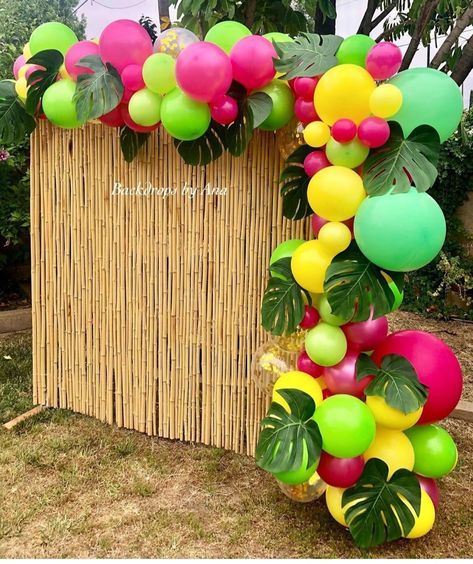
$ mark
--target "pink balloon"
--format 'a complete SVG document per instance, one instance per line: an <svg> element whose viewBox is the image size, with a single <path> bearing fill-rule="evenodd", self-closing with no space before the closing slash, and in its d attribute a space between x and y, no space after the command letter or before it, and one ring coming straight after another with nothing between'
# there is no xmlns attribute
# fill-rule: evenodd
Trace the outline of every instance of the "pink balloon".
<svg viewBox="0 0 473 564"><path fill-rule="evenodd" d="M210 104L210 109L212 118L218 123L224 125L230 124L237 118L238 114L238 104L236 100L230 96L225 95Z"/></svg>
<svg viewBox="0 0 473 564"><path fill-rule="evenodd" d="M296 99L294 106L294 112L298 120L302 122L303 124L307 124L313 121L317 121L319 119L315 110L313 100L307 100L301 97Z"/></svg>
<svg viewBox="0 0 473 564"><path fill-rule="evenodd" d="M319 313L316 308L312 306L306 305L305 308L305 313L303 318L299 325L303 329L310 329L314 327L319 321L320 317Z"/></svg>
<svg viewBox="0 0 473 564"><path fill-rule="evenodd" d="M177 83L184 92L194 99L203 102L211 102L224 96L232 83L232 66L229 57L219 46L209 42L202 41L188 46L178 56L175 69Z"/></svg>
<svg viewBox="0 0 473 564"><path fill-rule="evenodd" d="M125 125L125 120L123 119L122 110L119 105L109 113L105 114L99 118L99 121L106 125L110 127L121 127Z"/></svg>
<svg viewBox="0 0 473 564"><path fill-rule="evenodd" d="M343 360L335 366L325 368L324 373L324 378L327 386L333 394L348 394L362 399L364 390L373 378L368 376L358 381L356 379L356 362L360 353L349 349Z"/></svg>
<svg viewBox="0 0 473 564"><path fill-rule="evenodd" d="M372 47L368 53L366 60L366 68L371 75L376 80L385 80L393 76L400 68L402 61L402 53L400 48L396 45L390 42L380 42Z"/></svg>
<svg viewBox="0 0 473 564"><path fill-rule="evenodd" d="M388 332L388 322L385 316L373 319L371 314L370 318L366 321L346 324L342 328L347 339L348 347L353 350L364 351L372 351L386 339Z"/></svg>
<svg viewBox="0 0 473 564"><path fill-rule="evenodd" d="M352 120L348 119L338 119L333 125L331 130L331 134L334 139L338 142L342 143L346 143L352 141L355 137L357 133L357 126Z"/></svg>
<svg viewBox="0 0 473 564"><path fill-rule="evenodd" d="M362 455L351 458L338 458L331 455L324 451L322 451L317 471L320 477L329 485L335 487L346 488L355 484L363 473L365 462Z"/></svg>
<svg viewBox="0 0 473 564"><path fill-rule="evenodd" d="M408 359L413 366L421 383L428 387L427 401L424 407L422 415L417 424L423 424L435 422L445 418L452 412L460 399L463 383L461 367L453 351L440 339L426 332L413 330L407 330L391 334L376 348L372 356L375 363L379 366L383 357L389 354L395 354L403 356Z"/></svg>
<svg viewBox="0 0 473 564"><path fill-rule="evenodd" d="M142 126L133 121L129 113L128 108L128 104L124 104L120 104L121 114L123 120L126 126L135 131L141 133L147 133L151 132L155 130L159 127L161 122L151 126Z"/></svg>
<svg viewBox="0 0 473 564"><path fill-rule="evenodd" d="M377 117L367 117L358 125L358 137L361 143L370 148L375 148L380 147L386 143L390 136L390 129L388 124L384 119Z"/></svg>
<svg viewBox="0 0 473 564"><path fill-rule="evenodd" d="M276 72L274 67L273 58L277 58L277 54L271 42L261 36L252 35L243 38L236 43L231 50L230 57L233 69L233 76L235 80L250 90L261 88L268 84L274 77Z"/></svg>
<svg viewBox="0 0 473 564"><path fill-rule="evenodd" d="M428 494L432 501L436 510L438 509L440 499L440 495L438 487L436 482L434 479L426 477L416 474L421 488Z"/></svg>
<svg viewBox="0 0 473 564"><path fill-rule="evenodd" d="M121 76L124 88L134 93L146 87L142 74L142 66L137 65L133 64L134 65L129 65L122 71Z"/></svg>
<svg viewBox="0 0 473 564"><path fill-rule="evenodd" d="M80 74L93 74L93 71L86 67L76 65L80 60L88 56L100 54L100 50L98 45L91 41L80 41L69 48L65 56L65 66L67 71L71 77L76 80Z"/></svg>
<svg viewBox="0 0 473 564"><path fill-rule="evenodd" d="M316 86L318 82L318 78L302 77L298 77L294 80L293 89L296 95L296 96L304 99L313 103L313 99Z"/></svg>
<svg viewBox="0 0 473 564"><path fill-rule="evenodd" d="M312 229L315 237L318 237L319 231L328 221L314 213L312 216ZM342 222L349 227L353 239L354 235L353 227L354 225L354 218L351 218ZM329 164L328 166L330 166L330 162Z"/></svg>
<svg viewBox="0 0 473 564"><path fill-rule="evenodd" d="M153 45L150 37L144 28L135 21L123 19L111 23L104 29L100 37L99 44L100 55L103 61L111 63L120 74L128 65L134 64L142 66L146 60L153 52Z"/></svg>
<svg viewBox="0 0 473 564"><path fill-rule="evenodd" d="M307 155L303 163L306 174L311 177L313 176L322 169L331 165L326 156L324 151L320 150L314 150Z"/></svg>
<svg viewBox="0 0 473 564"><path fill-rule="evenodd" d="M44 67L43 67L39 65L32 65L26 70L25 75L26 80L28 80L31 75L32 74L37 71L40 70L45 70ZM34 82L37 82L42 79L39 79Z"/></svg>
<svg viewBox="0 0 473 564"><path fill-rule="evenodd" d="M297 369L310 375L315 378L322 376L323 368L312 361L304 350L300 352L297 362Z"/></svg>
<svg viewBox="0 0 473 564"><path fill-rule="evenodd" d="M20 68L26 64L26 59L24 55L20 55L15 61L13 67L13 73L15 80L17 80L19 75L19 72Z"/></svg>

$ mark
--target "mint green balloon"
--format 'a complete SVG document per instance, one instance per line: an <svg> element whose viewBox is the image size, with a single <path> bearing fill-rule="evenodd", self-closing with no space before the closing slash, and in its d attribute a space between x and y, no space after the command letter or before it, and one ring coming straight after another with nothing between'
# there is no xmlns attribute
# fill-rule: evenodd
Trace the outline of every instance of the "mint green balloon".
<svg viewBox="0 0 473 564"><path fill-rule="evenodd" d="M447 431L440 426L439 425L418 425L410 428L404 431L411 443L413 447L415 455L415 459L413 471L423 476L434 478L440 478L451 472L456 466L458 455L455 443Z"/></svg>
<svg viewBox="0 0 473 564"><path fill-rule="evenodd" d="M58 22L48 22L39 26L32 32L29 43L32 56L41 51L54 49L65 55L71 46L78 42L78 39L75 33L69 27L62 23Z"/></svg>
<svg viewBox="0 0 473 564"><path fill-rule="evenodd" d="M161 112L162 96L159 95L146 88L144 88L134 93L129 102L129 106L128 108L131 119L137 124L146 127L155 125L161 120Z"/></svg>
<svg viewBox="0 0 473 564"><path fill-rule="evenodd" d="M270 260L270 265L274 264L274 263L283 258L293 257L292 256L296 249L305 242L305 240L295 239L291 239L283 242L276 247L271 255ZM270 270L271 276L283 279L285 278L283 276L274 271Z"/></svg>
<svg viewBox="0 0 473 564"><path fill-rule="evenodd" d="M305 339L305 350L312 361L321 366L327 367L336 365L343 359L347 351L347 341L344 333L341 328L324 322L320 322L317 326L307 332Z"/></svg>
<svg viewBox="0 0 473 564"><path fill-rule="evenodd" d="M211 118L209 107L207 104L194 100L188 96L179 88L175 88L163 98L161 106L161 117L162 125L171 136L180 140L193 140L202 136L207 130L210 124Z"/></svg>
<svg viewBox="0 0 473 564"><path fill-rule="evenodd" d="M341 143L332 138L330 138L325 148L327 158L332 165L341 166L353 169L361 165L366 159L369 153L369 148L363 144L356 138L349 142Z"/></svg>
<svg viewBox="0 0 473 564"><path fill-rule="evenodd" d="M321 318L324 322L334 326L340 326L348 322L347 321L339 317L332 314L332 309L328 301L326 294L323 294L320 298L317 308L319 312Z"/></svg>
<svg viewBox="0 0 473 564"><path fill-rule="evenodd" d="M155 53L146 60L143 66L143 79L148 89L157 94L165 95L176 87L175 66L175 59L168 54L164 53Z"/></svg>
<svg viewBox="0 0 473 564"><path fill-rule="evenodd" d="M365 68L365 62L369 51L376 43L373 39L366 35L356 34L345 38L340 45L338 50L336 56L340 64L353 64Z"/></svg>
<svg viewBox="0 0 473 564"><path fill-rule="evenodd" d="M308 457L308 453L307 448L305 441L303 443L303 454L301 467L299 469L291 471L276 473L274 475L278 480L284 483L291 485L298 485L303 483L307 481L312 477L316 470L319 462L319 458L313 465L307 468Z"/></svg>
<svg viewBox="0 0 473 564"><path fill-rule="evenodd" d="M399 73L388 82L400 89L403 99L401 109L389 120L399 123L406 137L417 127L424 124L429 125L437 131L442 142L449 138L459 125L463 110L463 99L458 85L446 74L435 69L427 68L412 68Z"/></svg>
<svg viewBox="0 0 473 564"><path fill-rule="evenodd" d="M275 79L259 91L269 95L273 103L272 109L270 114L259 126L260 129L272 131L279 129L287 125L294 115L294 97L292 91L288 85L283 81Z"/></svg>
<svg viewBox="0 0 473 564"><path fill-rule="evenodd" d="M76 82L69 79L63 79L52 84L45 92L42 99L42 108L45 115L50 122L56 126L69 129L81 127L84 124L78 120L76 110L76 105L73 100L76 90Z"/></svg>
<svg viewBox="0 0 473 564"><path fill-rule="evenodd" d="M293 42L294 40L288 34L280 32L270 32L268 33L263 35L263 37L267 39L268 41L281 43L288 42Z"/></svg>
<svg viewBox="0 0 473 564"><path fill-rule="evenodd" d="M354 228L356 242L364 255L372 262L383 269L402 272L410 272L421 268L433 260L440 251L445 240L446 232L445 216L436 201L426 193L419 193L415 188L411 188L409 192L400 194L387 194L380 196L366 198L359 207L355 217Z"/></svg>
<svg viewBox="0 0 473 564"><path fill-rule="evenodd" d="M227 53L229 53L233 47L239 40L252 34L248 27L237 21L223 21L213 26L207 33L205 37L205 41L213 43L219 46Z"/></svg>

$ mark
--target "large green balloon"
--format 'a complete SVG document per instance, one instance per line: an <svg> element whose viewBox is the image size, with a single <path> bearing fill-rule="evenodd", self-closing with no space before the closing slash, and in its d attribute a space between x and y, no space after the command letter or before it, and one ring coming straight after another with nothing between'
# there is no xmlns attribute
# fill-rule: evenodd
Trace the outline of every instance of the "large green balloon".
<svg viewBox="0 0 473 564"><path fill-rule="evenodd" d="M172 137L181 140L193 140L202 136L207 130L210 124L211 118L210 111L208 105L194 100L188 96L178 88L176 88L164 97L161 106L161 117L162 125Z"/></svg>
<svg viewBox="0 0 473 564"><path fill-rule="evenodd" d="M156 53L147 58L143 66L143 79L148 89L155 93L163 95L167 94L176 87L175 68L175 59L168 54L164 53Z"/></svg>
<svg viewBox="0 0 473 564"><path fill-rule="evenodd" d="M137 124L146 127L152 126L156 124L160 121L162 98L159 94L157 94L146 88L144 88L134 93L129 102L129 113L132 120Z"/></svg>
<svg viewBox="0 0 473 564"><path fill-rule="evenodd" d="M77 119L76 106L73 98L76 91L76 82L69 79L63 79L51 85L45 92L42 99L42 108L45 115L51 123L62 128L76 128L84 124Z"/></svg>
<svg viewBox="0 0 473 564"><path fill-rule="evenodd" d="M225 52L229 53L235 44L242 38L252 35L251 31L243 24L235 21L223 21L213 26L208 32L205 37L205 41L213 43L222 48Z"/></svg>
<svg viewBox="0 0 473 564"><path fill-rule="evenodd" d="M367 55L369 51L376 43L373 39L368 36L359 34L355 34L344 39L340 45L338 50L336 56L340 64L354 64L364 68Z"/></svg>
<svg viewBox="0 0 473 564"><path fill-rule="evenodd" d="M415 188L411 188L409 192L400 194L388 194L381 196L366 198L359 207L355 217L354 228L356 241L361 251L369 260L383 269L402 272L413 271L423 267L434 259L441 249L445 239L446 227L444 215L437 202L426 193L418 193Z"/></svg>
<svg viewBox="0 0 473 564"><path fill-rule="evenodd" d="M460 122L463 110L463 100L459 87L447 74L431 68L414 68L401 72L388 82L401 90L403 98L401 109L389 119L397 122L401 125L404 135L408 136L416 127L426 124L432 126L438 133L442 142L449 138L456 129Z"/></svg>
<svg viewBox="0 0 473 564"><path fill-rule="evenodd" d="M296 249L305 242L305 240L297 239L291 239L283 242L276 247L271 255L270 260L270 265L274 264L274 263L283 258L293 257L292 256ZM271 276L283 279L285 278L283 276L274 271L270 270Z"/></svg>
<svg viewBox="0 0 473 564"><path fill-rule="evenodd" d="M60 51L64 56L71 46L78 42L78 38L72 30L64 24L59 22L49 22L41 25L32 32L29 43L32 56L41 51L54 49Z"/></svg>
<svg viewBox="0 0 473 564"><path fill-rule="evenodd" d="M272 42L284 43L285 42L294 42L293 38L291 38L288 34L280 32L270 32L268 33L263 35L263 37Z"/></svg>
<svg viewBox="0 0 473 564"><path fill-rule="evenodd" d="M344 333L340 327L321 322L307 333L305 337L305 350L312 361L321 366L333 366L341 361L345 356L347 349L347 341Z"/></svg>
<svg viewBox="0 0 473 564"><path fill-rule="evenodd" d="M318 425L322 438L322 449L335 457L344 458L350 458L358 456L366 451L375 437L376 427L374 416L366 404L354 396L343 394L337 394L326 399L318 406L313 418Z"/></svg>
<svg viewBox="0 0 473 564"><path fill-rule="evenodd" d="M437 478L444 476L453 470L457 462L458 455L456 446L452 438L446 430L437 425L419 425L410 428L404 431L413 446L415 455L414 472L426 477Z"/></svg>
<svg viewBox="0 0 473 564"><path fill-rule="evenodd" d="M303 443L303 454L301 467L299 469L292 471L282 472L274 474L277 479L282 482L291 485L298 485L303 483L310 479L316 471L319 461L318 459L311 467L307 468L308 457L308 453L307 448L305 441Z"/></svg>
<svg viewBox="0 0 473 564"><path fill-rule="evenodd" d="M292 118L294 114L294 96L289 86L283 81L276 79L260 90L271 97L273 104L272 109L270 114L259 127L260 129L272 131L284 127Z"/></svg>

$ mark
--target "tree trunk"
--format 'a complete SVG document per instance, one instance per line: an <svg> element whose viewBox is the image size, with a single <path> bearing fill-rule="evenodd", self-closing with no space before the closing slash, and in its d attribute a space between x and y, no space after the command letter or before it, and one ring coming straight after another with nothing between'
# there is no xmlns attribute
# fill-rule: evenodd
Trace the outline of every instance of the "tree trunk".
<svg viewBox="0 0 473 564"><path fill-rule="evenodd" d="M390 4L386 6L386 7L371 23L371 27L370 31L374 30L394 9L396 6L396 0L393 0Z"/></svg>
<svg viewBox="0 0 473 564"><path fill-rule="evenodd" d="M158 6L160 21L160 28L161 32L166 30L170 26L171 22L170 23L169 4L170 4L169 0L158 0Z"/></svg>
<svg viewBox="0 0 473 564"><path fill-rule="evenodd" d="M423 6L419 15L412 34L411 39L401 64L400 70L406 70L410 65L418 48L422 38L423 33L431 18L433 13L437 7L439 0L427 0Z"/></svg>
<svg viewBox="0 0 473 564"><path fill-rule="evenodd" d="M368 0L366 9L362 19L359 26L357 33L360 34L369 35L371 30L371 23L375 12L379 4L379 0Z"/></svg>
<svg viewBox="0 0 473 564"><path fill-rule="evenodd" d="M314 19L314 32L323 35L335 35L335 28L336 18L330 18L326 17L324 22L324 16L318 7L317 7ZM336 0L328 0L333 6L336 11Z"/></svg>
<svg viewBox="0 0 473 564"><path fill-rule="evenodd" d="M453 28L435 55L430 63L430 67L438 69L443 62L445 62L451 52L454 45L458 40L461 34L465 29L473 20L473 1L463 14L456 22Z"/></svg>
<svg viewBox="0 0 473 564"><path fill-rule="evenodd" d="M251 30L254 24L256 9L257 0L249 0L246 7L245 14L245 22L247 27Z"/></svg>
<svg viewBox="0 0 473 564"><path fill-rule="evenodd" d="M467 77L473 68L473 34L467 42L464 47L460 58L457 62L451 74L451 78L459 85L461 85Z"/></svg>

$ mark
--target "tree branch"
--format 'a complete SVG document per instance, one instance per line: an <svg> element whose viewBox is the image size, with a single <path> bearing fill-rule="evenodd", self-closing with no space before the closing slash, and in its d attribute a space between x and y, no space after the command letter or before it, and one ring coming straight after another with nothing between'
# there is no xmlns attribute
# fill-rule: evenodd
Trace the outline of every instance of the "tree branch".
<svg viewBox="0 0 473 564"><path fill-rule="evenodd" d="M431 19L433 13L437 7L440 0L426 0L417 19L411 39L401 64L400 71L405 70L409 67L419 46L423 34L427 25Z"/></svg>
<svg viewBox="0 0 473 564"><path fill-rule="evenodd" d="M250 29L251 29L254 23L256 11L256 8L257 0L249 0L246 7L245 14L245 18L246 26Z"/></svg>
<svg viewBox="0 0 473 564"><path fill-rule="evenodd" d="M468 26L473 22L473 0L465 11L461 17L457 19L455 24L449 35L448 35L439 49L429 64L430 67L438 69L441 64L445 62L451 52L454 45L458 40L461 34L465 29Z"/></svg>
<svg viewBox="0 0 473 564"><path fill-rule="evenodd" d="M368 0L366 9L358 29L357 34L369 35L371 29L371 23L375 12L379 4L379 0Z"/></svg>
<svg viewBox="0 0 473 564"><path fill-rule="evenodd" d="M464 47L460 58L457 62L451 74L451 78L459 85L461 85L467 77L473 68L473 34L467 42Z"/></svg>
<svg viewBox="0 0 473 564"><path fill-rule="evenodd" d="M371 27L370 31L374 30L389 14L392 10L393 11L396 6L396 0L394 0L371 22Z"/></svg>

